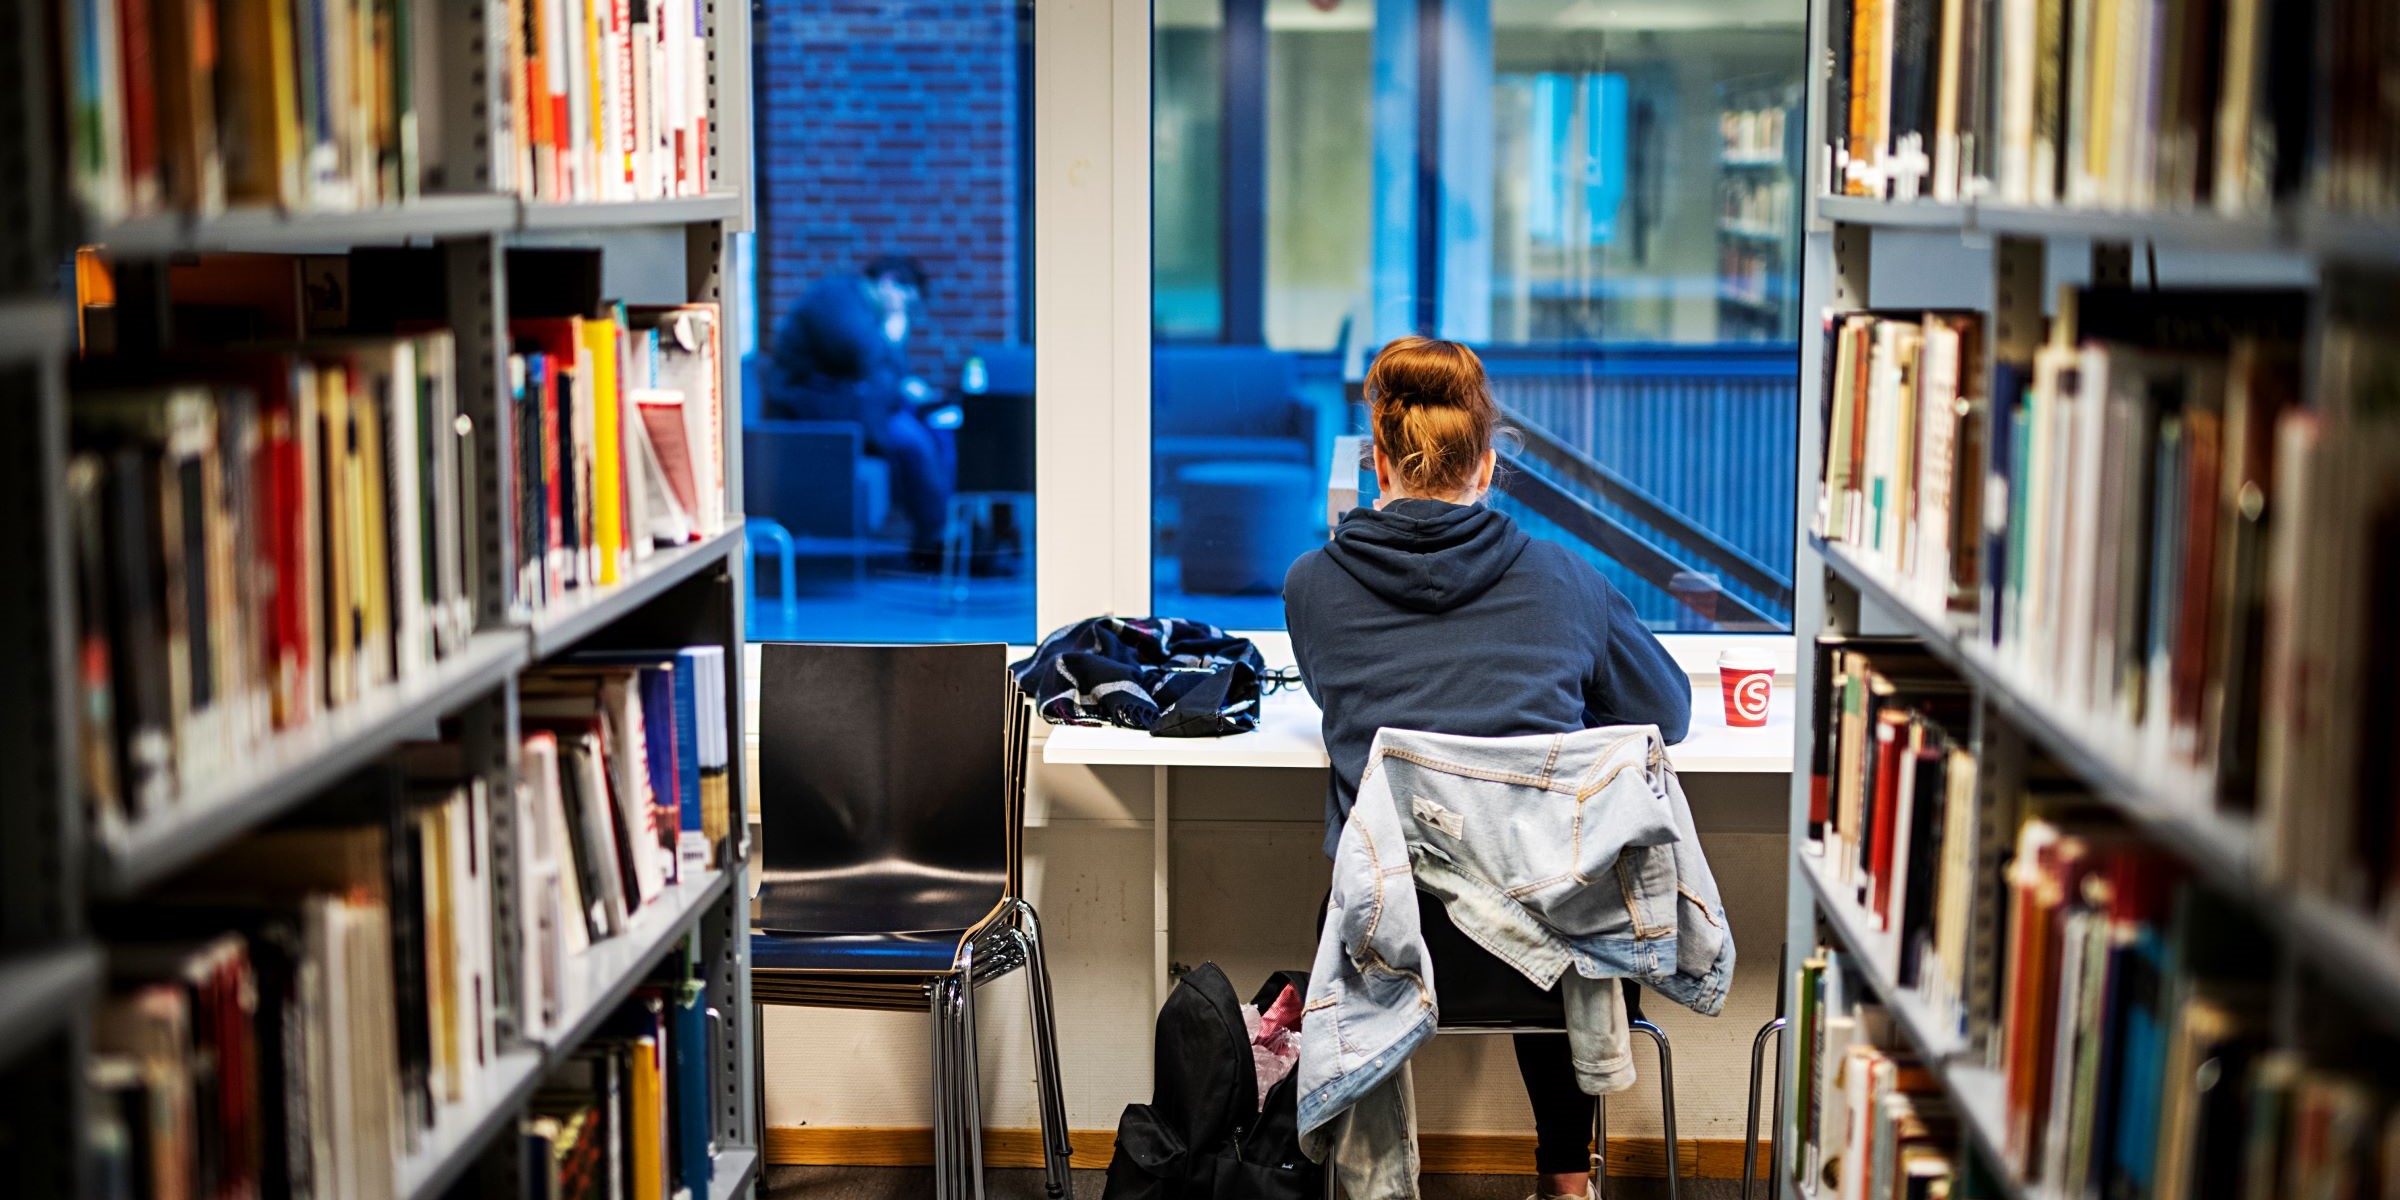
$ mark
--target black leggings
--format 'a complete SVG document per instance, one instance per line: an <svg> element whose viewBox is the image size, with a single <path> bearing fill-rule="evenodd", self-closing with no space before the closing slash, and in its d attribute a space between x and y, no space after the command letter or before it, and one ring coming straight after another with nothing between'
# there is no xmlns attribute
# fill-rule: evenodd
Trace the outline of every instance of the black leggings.
<svg viewBox="0 0 2400 1200"><path fill-rule="evenodd" d="M1454 927L1439 900L1418 892L1420 922L1444 1012L1505 1019L1508 1024L1547 1024L1563 1027L1563 1002L1555 991L1545 992ZM1536 1136L1535 1169L1538 1174L1568 1174L1589 1170L1595 1103L1578 1085L1568 1038L1563 1033L1513 1034L1515 1055L1534 1115ZM1635 991L1627 987L1629 1016L1637 1015ZM1320 934L1328 906L1320 904L1317 914Z"/></svg>

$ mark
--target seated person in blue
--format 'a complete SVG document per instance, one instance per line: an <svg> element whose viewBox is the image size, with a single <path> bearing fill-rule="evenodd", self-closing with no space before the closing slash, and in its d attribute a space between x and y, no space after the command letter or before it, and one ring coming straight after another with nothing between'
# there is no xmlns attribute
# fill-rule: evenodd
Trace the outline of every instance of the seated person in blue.
<svg viewBox="0 0 2400 1200"><path fill-rule="evenodd" d="M906 345L912 310L925 292L925 273L913 258L883 255L859 271L832 275L811 285L781 320L773 335L764 407L768 418L853 421L861 427L867 452L884 458L890 466L894 500L911 524L911 558L928 569L938 565L948 506L957 476L954 438L939 411L919 407L924 400L938 402L938 393L908 371Z"/></svg>

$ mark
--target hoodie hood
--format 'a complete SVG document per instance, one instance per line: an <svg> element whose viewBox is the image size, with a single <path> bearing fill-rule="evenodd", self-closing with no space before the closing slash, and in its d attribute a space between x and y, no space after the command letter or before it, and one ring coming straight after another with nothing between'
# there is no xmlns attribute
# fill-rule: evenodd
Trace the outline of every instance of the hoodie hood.
<svg viewBox="0 0 2400 1200"><path fill-rule="evenodd" d="M1481 504L1461 505L1437 500L1412 498L1393 501L1385 509L1357 508L1343 516L1326 551L1329 557L1368 590L1392 603L1418 612L1444 612L1474 600L1507 572L1531 540L1509 517Z"/></svg>

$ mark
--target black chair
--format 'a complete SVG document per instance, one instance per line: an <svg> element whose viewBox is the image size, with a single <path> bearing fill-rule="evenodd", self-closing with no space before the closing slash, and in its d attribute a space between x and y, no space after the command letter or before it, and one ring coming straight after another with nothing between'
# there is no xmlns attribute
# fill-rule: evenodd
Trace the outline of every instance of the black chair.
<svg viewBox="0 0 2400 1200"><path fill-rule="evenodd" d="M1564 998L1555 990L1544 990L1514 971L1442 974L1439 964L1487 953L1450 922L1440 901L1420 893L1419 908L1427 952L1434 965L1439 1005L1439 1035L1474 1034L1565 1033ZM1680 1170L1671 1045L1663 1030L1642 1015L1639 988L1629 980L1623 984L1630 1030L1649 1036L1657 1048L1669 1200L1679 1196ZM1606 1190L1608 1126L1606 1097L1594 1097L1594 1138L1592 1152L1593 1200L1603 1200Z"/></svg>
<svg viewBox="0 0 2400 1200"><path fill-rule="evenodd" d="M891 647L770 643L761 646L759 776L765 846L752 937L753 998L760 1004L930 1012L933 1018L936 1196L949 1200L982 1196L981 1127L974 1010L975 987L1021 967L1028 974L1045 1163L1050 1196L1066 1195L1070 1148L1057 1057L1051 993L1036 911L1022 896L1021 844L1028 707L1006 669L1006 649L998 644Z"/></svg>

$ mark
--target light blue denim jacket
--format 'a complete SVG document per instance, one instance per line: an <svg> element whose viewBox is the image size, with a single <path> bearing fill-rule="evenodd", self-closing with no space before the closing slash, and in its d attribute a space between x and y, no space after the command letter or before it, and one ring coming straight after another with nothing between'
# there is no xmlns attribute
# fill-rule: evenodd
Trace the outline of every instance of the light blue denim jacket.
<svg viewBox="0 0 2400 1200"><path fill-rule="evenodd" d="M1312 971L1300 1065L1299 1122L1304 1148L1321 1160L1329 1155L1352 1200L1415 1196L1415 1153L1405 1061L1439 1024L1436 984L1418 926L1414 889L1440 896L1457 928L1541 987L1561 986L1580 1084L1592 1095L1620 1090L1633 1082L1618 978L1631 978L1705 1015L1720 1012L1734 963L1734 944L1687 805L1655 726L1616 726L1558 735L1476 738L1386 729L1378 734L1337 847L1330 907Z"/></svg>

